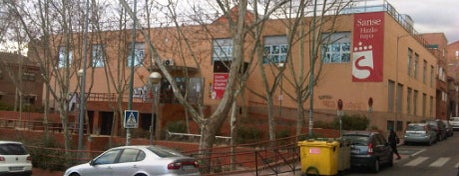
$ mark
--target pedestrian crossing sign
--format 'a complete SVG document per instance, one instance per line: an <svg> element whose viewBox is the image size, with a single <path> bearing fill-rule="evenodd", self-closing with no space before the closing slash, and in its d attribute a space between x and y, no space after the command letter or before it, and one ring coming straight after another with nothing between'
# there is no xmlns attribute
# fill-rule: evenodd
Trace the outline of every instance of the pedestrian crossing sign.
<svg viewBox="0 0 459 176"><path fill-rule="evenodd" d="M124 113L124 128L138 128L139 122L138 123L139 117L139 111L133 110L125 110Z"/></svg>

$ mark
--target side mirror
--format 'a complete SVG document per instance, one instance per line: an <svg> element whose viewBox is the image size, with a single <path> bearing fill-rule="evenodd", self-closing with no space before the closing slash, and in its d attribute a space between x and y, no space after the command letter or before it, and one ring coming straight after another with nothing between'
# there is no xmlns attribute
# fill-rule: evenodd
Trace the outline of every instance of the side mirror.
<svg viewBox="0 0 459 176"><path fill-rule="evenodd" d="M94 166L98 164L94 161L96 160L91 160L89 164L90 166Z"/></svg>

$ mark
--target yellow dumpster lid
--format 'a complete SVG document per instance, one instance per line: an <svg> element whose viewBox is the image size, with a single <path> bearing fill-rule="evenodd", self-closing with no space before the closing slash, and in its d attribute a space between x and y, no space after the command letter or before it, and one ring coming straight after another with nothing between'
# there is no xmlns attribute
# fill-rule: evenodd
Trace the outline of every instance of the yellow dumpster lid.
<svg viewBox="0 0 459 176"><path fill-rule="evenodd" d="M334 147L339 145L339 142L337 141L328 141L318 140L320 141L316 140L308 140L304 141L300 141L298 142L298 146L302 146L319 147Z"/></svg>

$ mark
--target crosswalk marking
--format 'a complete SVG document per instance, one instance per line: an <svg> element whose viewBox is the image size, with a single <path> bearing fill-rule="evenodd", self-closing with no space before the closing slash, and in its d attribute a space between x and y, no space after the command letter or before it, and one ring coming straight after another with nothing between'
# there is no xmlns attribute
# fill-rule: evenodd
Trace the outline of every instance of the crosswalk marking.
<svg viewBox="0 0 459 176"><path fill-rule="evenodd" d="M444 164L450 160L450 158L448 157L441 157L439 158L434 162L429 165L429 167L440 167L444 165Z"/></svg>
<svg viewBox="0 0 459 176"><path fill-rule="evenodd" d="M421 163L428 159L428 157L419 157L405 164L404 166L416 166Z"/></svg>

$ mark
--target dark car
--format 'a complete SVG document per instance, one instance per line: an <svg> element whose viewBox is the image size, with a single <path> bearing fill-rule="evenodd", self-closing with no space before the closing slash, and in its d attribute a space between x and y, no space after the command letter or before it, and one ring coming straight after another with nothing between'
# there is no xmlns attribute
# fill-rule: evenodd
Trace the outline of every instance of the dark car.
<svg viewBox="0 0 459 176"><path fill-rule="evenodd" d="M452 126L448 120L442 120L445 125L446 131L446 136L449 137L453 136L454 135L454 131L452 127Z"/></svg>
<svg viewBox="0 0 459 176"><path fill-rule="evenodd" d="M393 165L393 155L392 150L385 138L381 133L373 131L345 131L342 137L346 140L350 140L351 146L351 167L364 167L369 168L376 173L380 171L380 167L384 164L391 166Z"/></svg>
<svg viewBox="0 0 459 176"><path fill-rule="evenodd" d="M428 123L432 127L437 134L437 140L439 141L443 140L447 138L446 129L445 125L441 120L437 119L433 120L434 119L430 120L425 120L421 122Z"/></svg>

